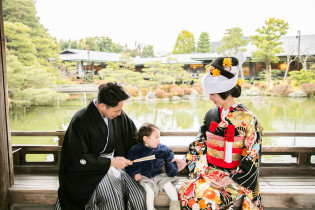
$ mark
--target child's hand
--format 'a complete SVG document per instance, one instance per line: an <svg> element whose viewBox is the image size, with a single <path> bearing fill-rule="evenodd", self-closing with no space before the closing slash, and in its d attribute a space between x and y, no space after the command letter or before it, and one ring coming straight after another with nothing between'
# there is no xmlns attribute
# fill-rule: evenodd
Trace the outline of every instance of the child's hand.
<svg viewBox="0 0 315 210"><path fill-rule="evenodd" d="M134 179L137 181L138 181L142 178L141 173L140 175L139 173L135 175Z"/></svg>
<svg viewBox="0 0 315 210"><path fill-rule="evenodd" d="M184 160L175 158L170 162L176 162L177 163L178 171L180 171L184 169L187 165L187 164Z"/></svg>

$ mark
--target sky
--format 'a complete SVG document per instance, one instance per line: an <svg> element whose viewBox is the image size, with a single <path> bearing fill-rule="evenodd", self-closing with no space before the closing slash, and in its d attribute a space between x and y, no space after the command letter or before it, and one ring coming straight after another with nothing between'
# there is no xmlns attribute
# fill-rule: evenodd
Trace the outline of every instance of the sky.
<svg viewBox="0 0 315 210"><path fill-rule="evenodd" d="M255 30L262 27L269 18L273 18L282 19L289 23L288 36L297 36L297 31L301 30L301 36L306 35L315 35L315 11L314 13L315 4L314 0L208 0L36 0L36 5L37 15L40 19L40 21L52 36L58 39L69 40L77 40L82 38L98 36L105 36L111 38L113 42L123 45L127 44L128 48L133 49L136 43L143 45L153 45L156 54L162 54L171 52L181 31L187 30L194 35L195 42L197 43L201 32L208 32L210 41L220 41L225 35L227 29L237 27L241 28L244 36L248 36L258 34Z"/></svg>

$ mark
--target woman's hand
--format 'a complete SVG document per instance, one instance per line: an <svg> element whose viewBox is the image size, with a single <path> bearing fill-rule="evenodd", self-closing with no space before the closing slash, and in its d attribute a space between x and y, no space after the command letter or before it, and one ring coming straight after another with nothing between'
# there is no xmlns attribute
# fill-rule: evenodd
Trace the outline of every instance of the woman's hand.
<svg viewBox="0 0 315 210"><path fill-rule="evenodd" d="M217 188L224 188L230 184L234 182L231 178L227 176L228 177L223 178L218 184L212 183L211 184L212 187Z"/></svg>
<svg viewBox="0 0 315 210"><path fill-rule="evenodd" d="M133 162L123 157L116 157L111 159L111 165L109 166L114 167L119 169L123 169L128 166L133 164Z"/></svg>
<svg viewBox="0 0 315 210"><path fill-rule="evenodd" d="M179 171L183 170L186 166L187 164L184 160L175 158L170 162L176 162L178 168L178 172Z"/></svg>
<svg viewBox="0 0 315 210"><path fill-rule="evenodd" d="M142 178L141 173L140 175L139 173L135 175L134 179L137 181L138 181Z"/></svg>

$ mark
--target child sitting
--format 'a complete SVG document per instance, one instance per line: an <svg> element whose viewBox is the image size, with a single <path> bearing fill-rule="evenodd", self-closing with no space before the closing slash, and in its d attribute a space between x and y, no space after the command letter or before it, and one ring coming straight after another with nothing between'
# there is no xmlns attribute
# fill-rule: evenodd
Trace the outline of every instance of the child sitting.
<svg viewBox="0 0 315 210"><path fill-rule="evenodd" d="M155 125L151 123L144 123L140 128L137 134L137 140L139 143L133 146L129 151L127 155L127 158L132 161L137 159L155 155L155 159L140 161L138 162L136 161L131 165L126 168L128 174L142 185L146 191L146 201L148 210L154 210L154 196L157 196L158 192L164 190L170 199L170 210L180 210L180 203L178 200L178 195L176 190L174 186L177 183L178 179L176 176L178 171L176 162L171 162L174 157L174 152L165 145L159 143L160 132L159 128ZM163 173L162 168L165 163L165 172L167 173Z"/></svg>

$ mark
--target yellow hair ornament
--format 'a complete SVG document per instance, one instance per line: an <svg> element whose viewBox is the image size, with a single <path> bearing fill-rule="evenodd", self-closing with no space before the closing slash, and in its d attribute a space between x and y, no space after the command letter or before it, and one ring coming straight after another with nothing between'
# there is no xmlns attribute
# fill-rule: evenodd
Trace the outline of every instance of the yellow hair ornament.
<svg viewBox="0 0 315 210"><path fill-rule="evenodd" d="M214 69L212 73L213 73L213 76L220 76L221 75L220 70L216 69Z"/></svg>
<svg viewBox="0 0 315 210"><path fill-rule="evenodd" d="M226 66L231 67L232 65L232 59L230 58L225 58L223 61L223 62L222 66L224 67L228 67Z"/></svg>
<svg viewBox="0 0 315 210"><path fill-rule="evenodd" d="M244 82L244 80L242 79L238 79L237 81L237 85L241 86Z"/></svg>

